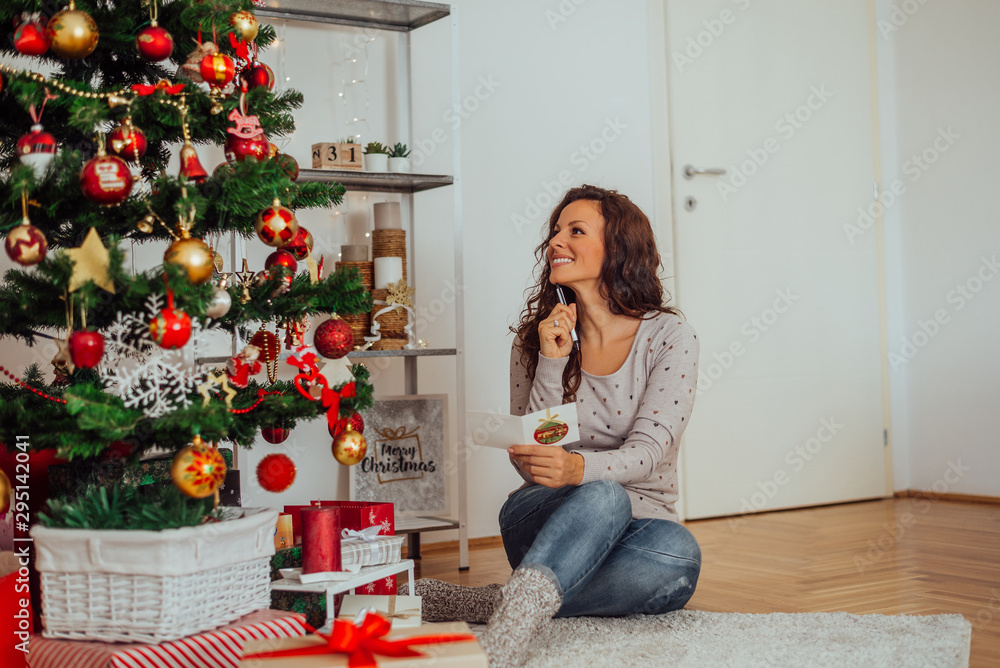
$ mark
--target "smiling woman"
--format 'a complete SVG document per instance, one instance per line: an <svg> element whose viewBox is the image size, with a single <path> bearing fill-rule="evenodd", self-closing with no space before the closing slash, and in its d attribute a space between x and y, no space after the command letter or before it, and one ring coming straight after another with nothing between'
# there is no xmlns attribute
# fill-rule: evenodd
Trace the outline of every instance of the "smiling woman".
<svg viewBox="0 0 1000 668"><path fill-rule="evenodd" d="M521 415L576 402L581 441L560 446L514 445L507 451L525 484L507 499L499 518L505 550L514 572L505 587L467 588L426 580L416 582L416 592L424 597L424 621L459 619L490 622L482 638L491 666L519 666L532 635L550 617L658 614L683 607L694 593L702 559L697 541L677 520L678 481L676 466L679 439L690 420L695 396L699 343L694 330L676 309L666 306L659 276L660 261L649 220L626 196L610 190L584 185L568 192L550 217L544 240L537 248L538 278L521 316L511 354L511 413ZM566 303L559 303L558 287L565 289ZM579 350L573 345L572 330L579 335Z"/></svg>

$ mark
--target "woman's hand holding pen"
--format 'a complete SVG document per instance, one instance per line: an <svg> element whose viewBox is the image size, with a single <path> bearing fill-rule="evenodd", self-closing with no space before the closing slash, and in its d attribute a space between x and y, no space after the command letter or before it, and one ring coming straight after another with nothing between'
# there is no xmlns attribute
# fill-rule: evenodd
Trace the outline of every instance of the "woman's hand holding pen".
<svg viewBox="0 0 1000 668"><path fill-rule="evenodd" d="M576 324L576 303L566 305L557 303L547 318L539 323L540 352L543 356L553 359L569 356L573 349L573 344L571 333Z"/></svg>

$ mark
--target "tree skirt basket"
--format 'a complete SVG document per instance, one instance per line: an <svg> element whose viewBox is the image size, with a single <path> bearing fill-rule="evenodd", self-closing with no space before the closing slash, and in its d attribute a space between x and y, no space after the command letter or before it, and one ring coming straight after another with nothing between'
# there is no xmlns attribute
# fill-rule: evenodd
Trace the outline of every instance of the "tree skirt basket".
<svg viewBox="0 0 1000 668"><path fill-rule="evenodd" d="M200 526L158 531L126 531L49 528L37 525L30 529L37 553L36 566L41 578L43 636L65 639L155 643L174 640L220 627L254 611L270 607L270 558L274 553L273 537L278 513L274 510L232 509L242 516Z"/></svg>

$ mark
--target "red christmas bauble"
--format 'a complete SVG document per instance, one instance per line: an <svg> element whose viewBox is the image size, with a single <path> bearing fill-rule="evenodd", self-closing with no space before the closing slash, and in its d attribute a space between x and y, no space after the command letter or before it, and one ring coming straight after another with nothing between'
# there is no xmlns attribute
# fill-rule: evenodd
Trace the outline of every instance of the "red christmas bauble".
<svg viewBox="0 0 1000 668"><path fill-rule="evenodd" d="M243 70L240 75L241 80L245 82L247 86L250 90L260 87L265 87L270 91L274 90L275 82L275 76L273 71L268 65L255 61L251 65Z"/></svg>
<svg viewBox="0 0 1000 668"><path fill-rule="evenodd" d="M99 155L86 163L80 173L81 187L85 196L92 201L105 206L109 206L121 203L129 196L133 185L133 178L126 163L120 157L109 155Z"/></svg>
<svg viewBox="0 0 1000 668"><path fill-rule="evenodd" d="M233 79L235 75L235 66L233 60L228 56L220 53L216 53L204 57L200 64L200 72L204 81L212 87L222 88L229 84Z"/></svg>
<svg viewBox="0 0 1000 668"><path fill-rule="evenodd" d="M14 261L24 266L31 266L37 264L43 260L47 253L47 240L41 230L31 224L22 224L12 229L6 237L5 248L7 255Z"/></svg>
<svg viewBox="0 0 1000 668"><path fill-rule="evenodd" d="M283 206L276 200L272 205L264 210L258 215L255 226L259 238L267 245L281 248L293 241L299 229L299 225L294 213L289 209Z"/></svg>
<svg viewBox="0 0 1000 668"><path fill-rule="evenodd" d="M287 455L279 453L273 453L264 457L257 466L257 479L263 489L275 493L282 492L288 489L294 482L296 475L296 468L293 462Z"/></svg>
<svg viewBox="0 0 1000 668"><path fill-rule="evenodd" d="M151 322L149 327L152 340L162 347L168 349L176 349L185 345L189 340L191 333L191 319L185 312L178 309L167 308L162 310Z"/></svg>
<svg viewBox="0 0 1000 668"><path fill-rule="evenodd" d="M259 362L264 363L272 362L277 359L279 352L280 345L277 337L274 333L263 330L255 333L249 343L260 349Z"/></svg>
<svg viewBox="0 0 1000 668"><path fill-rule="evenodd" d="M229 133L225 145L225 151L226 159L231 162L241 162L251 157L261 161L268 157L269 147L269 143L263 133L251 138L242 137Z"/></svg>
<svg viewBox="0 0 1000 668"><path fill-rule="evenodd" d="M273 426L269 427L261 427L261 434L265 441L272 444L279 444L287 440L290 434L290 430L280 426Z"/></svg>
<svg viewBox="0 0 1000 668"><path fill-rule="evenodd" d="M23 164L31 166L36 175L40 177L46 170L56 154L58 147L57 141L53 135L44 131L40 124L32 125L31 132L21 136L17 142L16 149L19 159Z"/></svg>
<svg viewBox="0 0 1000 668"><path fill-rule="evenodd" d="M288 269L294 274L298 268L298 264L296 256L286 250L279 249L268 256L265 262L265 269L268 270L273 278L276 274L276 272L269 271L277 267L282 267Z"/></svg>
<svg viewBox="0 0 1000 668"><path fill-rule="evenodd" d="M311 252L314 246L314 241L310 232L305 228L300 226L297 235L292 241L282 249L293 255L295 259L301 261L306 259Z"/></svg>
<svg viewBox="0 0 1000 668"><path fill-rule="evenodd" d="M146 152L148 143L144 134L141 130L130 123L124 123L117 126L108 136L108 149L115 155L130 163L134 163L143 158Z"/></svg>
<svg viewBox="0 0 1000 668"><path fill-rule="evenodd" d="M136 47L140 55L145 59L154 62L164 61L172 55L175 43L169 32L160 26L151 25L141 30L138 34L136 40Z"/></svg>
<svg viewBox="0 0 1000 668"><path fill-rule="evenodd" d="M296 160L292 156L285 154L278 154L275 158L279 167L292 181L296 181L299 176L299 166Z"/></svg>
<svg viewBox="0 0 1000 668"><path fill-rule="evenodd" d="M353 349L354 336L351 327L342 318L331 318L319 325L314 333L314 346L322 356L333 359L338 359L345 356Z"/></svg>
<svg viewBox="0 0 1000 668"><path fill-rule="evenodd" d="M363 433L365 426L364 420L360 413L355 412L348 418L343 418L336 421L335 426L331 426L328 421L328 431L332 437L336 438L347 426L359 433Z"/></svg>
<svg viewBox="0 0 1000 668"><path fill-rule="evenodd" d="M14 35L14 47L20 53L29 56L40 56L46 53L50 47L50 43L46 34L46 28L41 22L31 21L26 21L19 25Z"/></svg>
<svg viewBox="0 0 1000 668"><path fill-rule="evenodd" d="M104 352L104 339L100 333L89 331L78 331L69 336L69 350L72 361L77 367L88 368L94 368L100 361Z"/></svg>

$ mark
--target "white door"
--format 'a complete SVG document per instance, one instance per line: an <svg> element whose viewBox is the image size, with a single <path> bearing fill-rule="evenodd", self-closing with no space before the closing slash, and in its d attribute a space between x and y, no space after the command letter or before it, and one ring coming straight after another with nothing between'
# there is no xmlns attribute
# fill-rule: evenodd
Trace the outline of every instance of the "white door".
<svg viewBox="0 0 1000 668"><path fill-rule="evenodd" d="M683 486L687 518L718 516L884 496L890 491L883 435L883 359L880 336L880 229L857 218L873 205L876 153L868 0L805 3L797 0L666 0L675 232L676 297L701 339L699 393L683 450ZM727 173L684 175L685 167L725 169Z"/></svg>

